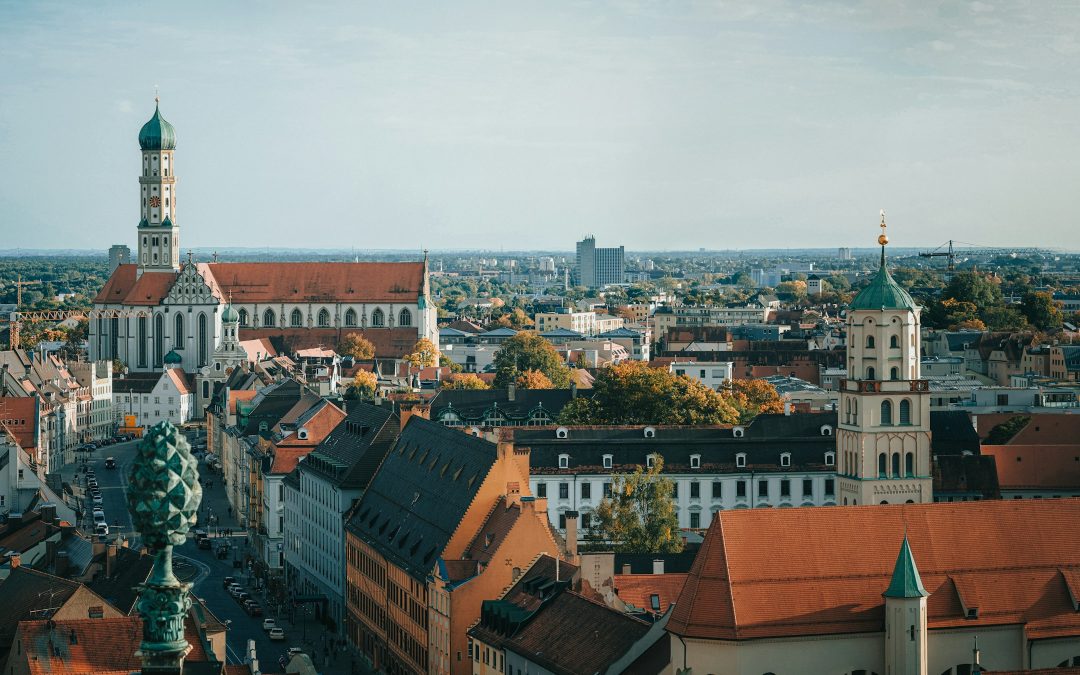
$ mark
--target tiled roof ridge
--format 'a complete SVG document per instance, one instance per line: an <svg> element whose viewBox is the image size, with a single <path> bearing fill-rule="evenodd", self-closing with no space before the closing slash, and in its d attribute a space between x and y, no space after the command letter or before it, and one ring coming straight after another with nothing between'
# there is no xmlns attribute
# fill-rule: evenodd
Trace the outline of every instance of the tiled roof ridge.
<svg viewBox="0 0 1080 675"><path fill-rule="evenodd" d="M472 539L471 538L463 551L471 553L473 547L478 541L481 534L490 521L492 517L496 512L500 505L506 504L507 509L514 507L508 503L506 495L499 495L483 518Z"/></svg>
<svg viewBox="0 0 1080 675"><path fill-rule="evenodd" d="M723 569L725 576L729 578L726 585L727 591L727 600L730 604L732 615L732 629L735 637L739 637L739 624L737 611L733 588L733 584L730 578L728 563L727 536L723 536L724 526L723 518L714 516L718 522L717 525L721 534L721 551L724 561ZM703 569L707 560L703 559ZM694 594L694 600L697 601L697 594ZM690 606L692 611L695 603ZM703 552L699 551L699 556Z"/></svg>
<svg viewBox="0 0 1080 675"><path fill-rule="evenodd" d="M583 594L577 591L567 588L563 593L572 596L610 612L640 624L648 626L653 624L627 613L621 612L613 608L601 601Z"/></svg>

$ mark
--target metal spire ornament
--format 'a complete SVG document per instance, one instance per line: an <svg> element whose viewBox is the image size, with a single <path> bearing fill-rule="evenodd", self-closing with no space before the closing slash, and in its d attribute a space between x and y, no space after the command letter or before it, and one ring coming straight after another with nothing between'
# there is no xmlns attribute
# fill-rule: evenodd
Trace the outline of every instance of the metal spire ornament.
<svg viewBox="0 0 1080 675"><path fill-rule="evenodd" d="M143 637L140 647L144 673L181 673L184 658L191 648L184 635L184 619L192 604L188 594L190 584L180 582L172 572L172 548L186 541L188 531L194 525L202 494L196 459L192 456L188 441L171 423L164 421L151 428L138 447L129 478L128 505L135 529L140 533L144 544L154 556L153 572L146 583L141 585L137 607L143 622Z"/></svg>

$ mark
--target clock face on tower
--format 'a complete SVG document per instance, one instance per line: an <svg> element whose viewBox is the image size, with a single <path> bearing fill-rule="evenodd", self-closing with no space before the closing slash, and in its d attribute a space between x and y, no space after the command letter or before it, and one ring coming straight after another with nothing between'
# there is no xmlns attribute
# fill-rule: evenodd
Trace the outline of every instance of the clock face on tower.
<svg viewBox="0 0 1080 675"><path fill-rule="evenodd" d="M159 207L161 202L160 197L156 196L152 196L149 201L151 207L155 208Z"/></svg>

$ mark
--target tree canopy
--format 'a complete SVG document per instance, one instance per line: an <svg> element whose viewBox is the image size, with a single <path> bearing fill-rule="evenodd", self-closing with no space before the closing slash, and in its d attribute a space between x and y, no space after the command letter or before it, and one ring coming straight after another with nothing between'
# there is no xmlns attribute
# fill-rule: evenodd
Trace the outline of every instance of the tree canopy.
<svg viewBox="0 0 1080 675"><path fill-rule="evenodd" d="M1058 303L1053 300L1053 296L1049 293L1043 292L1027 292L1023 297L1021 302L1020 311L1032 325L1042 330L1061 326L1063 319L1063 315Z"/></svg>
<svg viewBox="0 0 1080 675"><path fill-rule="evenodd" d="M729 382L721 394L738 412L740 424L746 424L753 420L757 415L765 413L783 413L783 400L779 395L774 386L765 380L754 379L752 380L734 380Z"/></svg>
<svg viewBox="0 0 1080 675"><path fill-rule="evenodd" d="M603 498L596 510L593 525L587 536L593 548L612 548L619 553L673 553L681 551L684 543L679 532L673 480L662 476L663 458L657 454L651 467L646 468L638 466L632 474L616 474L612 476L610 495Z"/></svg>
<svg viewBox="0 0 1080 675"><path fill-rule="evenodd" d="M414 368L424 368L437 366L439 362L439 352L437 347L427 338L422 338L415 343L412 353L405 356L405 360Z"/></svg>
<svg viewBox="0 0 1080 675"><path fill-rule="evenodd" d="M538 370L526 370L517 377L516 384L518 388L525 389L554 389L553 385L550 379L542 372Z"/></svg>
<svg viewBox="0 0 1080 675"><path fill-rule="evenodd" d="M377 377L372 373L367 371L359 370L354 375L352 384L345 390L344 397L347 399L359 399L370 398L374 396L377 390L378 382Z"/></svg>
<svg viewBox="0 0 1080 675"><path fill-rule="evenodd" d="M375 348L373 344L359 333L350 332L343 337L336 350L339 355L352 357L357 360L369 360L373 358L375 354Z"/></svg>
<svg viewBox="0 0 1080 675"><path fill-rule="evenodd" d="M506 387L511 381L516 381L519 375L530 370L543 373L555 388L568 388L570 381L570 371L559 354L551 344L534 332L523 331L506 341L495 355L493 363L496 370L495 387Z"/></svg>
<svg viewBox="0 0 1080 675"><path fill-rule="evenodd" d="M451 378L443 382L442 388L452 390L485 390L490 388L484 381L475 374L471 373L466 373L451 376Z"/></svg>

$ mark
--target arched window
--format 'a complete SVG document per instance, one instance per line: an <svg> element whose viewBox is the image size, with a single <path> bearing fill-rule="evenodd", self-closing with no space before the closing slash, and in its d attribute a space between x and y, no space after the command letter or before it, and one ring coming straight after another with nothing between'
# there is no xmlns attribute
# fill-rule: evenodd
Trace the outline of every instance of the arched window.
<svg viewBox="0 0 1080 675"><path fill-rule="evenodd" d="M290 327L302 327L303 323L303 319L302 312L298 309L294 309L290 315Z"/></svg>
<svg viewBox="0 0 1080 675"><path fill-rule="evenodd" d="M890 370L890 380L899 380L899 371L898 367L893 366Z"/></svg>
<svg viewBox="0 0 1080 675"><path fill-rule="evenodd" d="M899 337L893 334L890 338L890 348L899 348Z"/></svg>
<svg viewBox="0 0 1080 675"><path fill-rule="evenodd" d="M263 327L272 327L276 326L276 315L272 309L268 309L264 311L263 320Z"/></svg>
<svg viewBox="0 0 1080 675"><path fill-rule="evenodd" d="M174 321L174 336L173 343L174 349L183 349L185 340L184 327L184 321L182 313L177 312Z"/></svg>
<svg viewBox="0 0 1080 675"><path fill-rule="evenodd" d="M886 476L887 466L887 458L885 453L880 453L878 457L878 475L880 479Z"/></svg>
<svg viewBox="0 0 1080 675"><path fill-rule="evenodd" d="M249 316L247 310L241 308L238 313L240 326L247 326L249 321Z"/></svg>
<svg viewBox="0 0 1080 675"><path fill-rule="evenodd" d="M137 344L138 363L140 367L147 367L147 354L148 350L147 339L147 334L148 322L146 316L139 316L137 319Z"/></svg>
<svg viewBox="0 0 1080 675"><path fill-rule="evenodd" d="M899 423L902 425L911 425L911 402L907 399L903 399L899 405Z"/></svg>
<svg viewBox="0 0 1080 675"><path fill-rule="evenodd" d="M866 337L866 347L869 348L874 348L875 346L875 341L874 336L871 335Z"/></svg>
<svg viewBox="0 0 1080 675"><path fill-rule="evenodd" d="M319 310L318 317L318 325L321 327L330 327L330 313L324 308Z"/></svg>
<svg viewBox="0 0 1080 675"><path fill-rule="evenodd" d="M376 308L373 312L371 321L373 327L381 327L385 325L385 316L383 311L381 308Z"/></svg>
<svg viewBox="0 0 1080 675"><path fill-rule="evenodd" d="M867 380L876 380L876 372L874 367L867 367Z"/></svg>
<svg viewBox="0 0 1080 675"><path fill-rule="evenodd" d="M914 477L914 453L908 452L905 456L905 475L908 477Z"/></svg>
<svg viewBox="0 0 1080 675"><path fill-rule="evenodd" d="M901 476L900 469L900 464L901 458L900 453L892 453L892 462L891 460L892 468L892 477L896 478Z"/></svg>
<svg viewBox="0 0 1080 675"><path fill-rule="evenodd" d="M892 425L892 405L890 401L886 400L881 403L880 410L881 419L880 424L883 425Z"/></svg>
<svg viewBox="0 0 1080 675"><path fill-rule="evenodd" d="M345 326L350 327L356 327L357 316L355 310L350 308L346 312L344 318L344 322Z"/></svg>
<svg viewBox="0 0 1080 675"><path fill-rule="evenodd" d="M163 315L159 313L155 315L153 340L154 338L154 367L160 367L163 365L164 345L164 322Z"/></svg>
<svg viewBox="0 0 1080 675"><path fill-rule="evenodd" d="M411 312L407 308L403 308L399 313L398 322L399 327L404 327L412 325L411 320Z"/></svg>
<svg viewBox="0 0 1080 675"><path fill-rule="evenodd" d="M198 363L200 367L206 365L208 361L208 323L205 313L200 313L198 317Z"/></svg>

